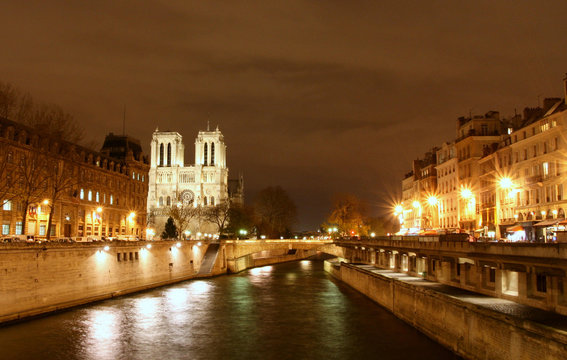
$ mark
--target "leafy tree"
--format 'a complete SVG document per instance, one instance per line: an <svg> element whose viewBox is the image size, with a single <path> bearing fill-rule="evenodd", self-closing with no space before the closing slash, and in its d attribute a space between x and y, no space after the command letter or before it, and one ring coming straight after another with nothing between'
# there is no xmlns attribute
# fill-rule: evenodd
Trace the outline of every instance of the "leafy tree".
<svg viewBox="0 0 567 360"><path fill-rule="evenodd" d="M335 197L333 209L330 215L327 219L327 223L337 225L339 234L342 236L349 236L354 234L364 236L368 235L368 227L366 223L367 217L367 210L359 198L350 194L340 194Z"/></svg>
<svg viewBox="0 0 567 360"><path fill-rule="evenodd" d="M178 236L178 231L176 226L172 217L171 216L167 219L164 230L161 236L162 239L176 239Z"/></svg>
<svg viewBox="0 0 567 360"><path fill-rule="evenodd" d="M297 212L295 204L284 189L279 186L274 187L270 186L262 190L258 195L254 204L256 223L259 233L267 236L273 238L289 234L296 219Z"/></svg>
<svg viewBox="0 0 567 360"><path fill-rule="evenodd" d="M239 204L233 203L229 209L228 213L229 219L226 229L227 233L233 234L237 237L239 236L241 230L245 230L250 235L254 226L254 211L252 208L244 206Z"/></svg>

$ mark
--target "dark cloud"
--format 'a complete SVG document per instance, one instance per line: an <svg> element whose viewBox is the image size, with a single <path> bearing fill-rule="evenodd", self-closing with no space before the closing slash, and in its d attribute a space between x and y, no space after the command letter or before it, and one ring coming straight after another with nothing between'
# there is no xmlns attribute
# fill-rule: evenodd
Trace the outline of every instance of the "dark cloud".
<svg viewBox="0 0 567 360"><path fill-rule="evenodd" d="M453 138L456 117L499 109L504 115L537 104L538 97L561 95L561 79L567 68L567 39L563 31L567 3L561 0L541 2L478 1L472 2L422 1L379 2L375 1L283 1L114 1L76 2L50 0L0 3L0 80L12 82L40 99L57 103L76 115L92 138L101 141L107 131L121 131L123 111L126 105L127 132L148 144L154 128L177 130L184 136L189 158L193 158L193 136L209 122L220 127L228 144L231 174L244 173L248 200L264 186L278 184L287 189L298 204L301 228L313 227L323 219L333 192L351 192L363 197L376 213L384 210L396 195L402 175L409 170L410 162L432 146Z"/></svg>

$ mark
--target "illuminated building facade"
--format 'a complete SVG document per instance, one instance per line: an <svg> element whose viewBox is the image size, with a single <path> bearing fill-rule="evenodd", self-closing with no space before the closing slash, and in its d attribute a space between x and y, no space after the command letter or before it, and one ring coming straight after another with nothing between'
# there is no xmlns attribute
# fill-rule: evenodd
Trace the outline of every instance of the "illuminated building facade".
<svg viewBox="0 0 567 360"><path fill-rule="evenodd" d="M501 119L498 112L492 111L483 115L457 119L457 138L454 143L444 143L437 152L437 187L434 192L439 207L439 221L436 227L450 231L466 231L478 237L505 238L516 240L542 241L553 241L557 230L563 230L567 224L565 217L567 202L564 195L567 177L567 108L564 98L546 98L541 107L525 109L522 115L516 115L508 119ZM402 183L404 222L409 209L407 188L409 183L406 177ZM423 193L413 192L413 201L427 202ZM414 225L419 223L422 231L430 223L414 221ZM567 77L564 84L567 96Z"/></svg>
<svg viewBox="0 0 567 360"><path fill-rule="evenodd" d="M0 187L2 236L27 235L43 238L47 237L48 227L48 215L52 214L51 238L129 238L143 237L146 223L146 212L147 177L149 166L148 159L143 156L139 141L125 136L108 135L102 150L98 152L63 140L49 137L39 131L6 119L0 119L0 154L3 174ZM58 196L53 196L53 190L56 186L60 189ZM25 209L26 215L25 224L23 213Z"/></svg>
<svg viewBox="0 0 567 360"><path fill-rule="evenodd" d="M147 210L151 218L151 224L155 229L156 235L160 235L169 216L168 209L173 206L211 207L226 202L229 198L233 201L242 202L243 194L243 179L229 180L226 159L226 148L223 135L218 127L213 131L199 131L195 143L195 165L186 166L184 162L184 146L181 135L177 132L163 131L156 130L153 134L151 145L151 165L149 177L149 190L147 204ZM213 233L217 231L214 225L195 219L189 227L191 232Z"/></svg>

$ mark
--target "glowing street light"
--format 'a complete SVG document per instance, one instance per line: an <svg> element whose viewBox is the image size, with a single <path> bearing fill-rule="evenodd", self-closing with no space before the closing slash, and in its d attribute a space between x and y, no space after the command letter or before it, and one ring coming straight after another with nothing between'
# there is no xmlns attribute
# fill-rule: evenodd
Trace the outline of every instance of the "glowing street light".
<svg viewBox="0 0 567 360"><path fill-rule="evenodd" d="M403 206L400 204L399 204L394 207L395 215L397 215L403 213Z"/></svg>
<svg viewBox="0 0 567 360"><path fill-rule="evenodd" d="M102 207L97 207L96 210L97 213L101 213L102 211Z"/></svg>
<svg viewBox="0 0 567 360"><path fill-rule="evenodd" d="M504 177L500 179L499 184L502 189L510 189L513 187L513 183L511 179L508 177Z"/></svg>
<svg viewBox="0 0 567 360"><path fill-rule="evenodd" d="M438 200L436 196L433 195L428 197L427 201L430 206L434 206L438 204Z"/></svg>
<svg viewBox="0 0 567 360"><path fill-rule="evenodd" d="M415 200L412 204L414 208L419 208L421 206L419 202L420 201Z"/></svg>
<svg viewBox="0 0 567 360"><path fill-rule="evenodd" d="M467 188L463 188L461 191L461 196L465 199L471 199L473 196L473 194L471 190Z"/></svg>
<svg viewBox="0 0 567 360"><path fill-rule="evenodd" d="M46 198L43 202L44 205L48 205L49 204L49 200L47 199Z"/></svg>

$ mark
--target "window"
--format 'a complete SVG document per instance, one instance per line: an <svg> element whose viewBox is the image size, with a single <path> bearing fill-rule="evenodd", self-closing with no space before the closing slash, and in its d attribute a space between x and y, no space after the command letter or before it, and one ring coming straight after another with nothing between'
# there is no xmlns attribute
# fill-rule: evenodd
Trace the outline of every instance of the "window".
<svg viewBox="0 0 567 360"><path fill-rule="evenodd" d="M215 201L213 196L211 196L210 201L210 205L213 206L215 205Z"/></svg>
<svg viewBox="0 0 567 360"><path fill-rule="evenodd" d="M136 178L136 173L134 172L132 172L132 179L135 180Z"/></svg>
<svg viewBox="0 0 567 360"><path fill-rule="evenodd" d="M18 235L22 235L23 233L23 226L21 221L17 222L16 223L15 230L15 234Z"/></svg>
<svg viewBox="0 0 567 360"><path fill-rule="evenodd" d="M90 189L88 192L88 201L92 201L92 192Z"/></svg>
<svg viewBox="0 0 567 360"><path fill-rule="evenodd" d="M163 205L163 197L160 197L158 203L158 207L162 207Z"/></svg>
<svg viewBox="0 0 567 360"><path fill-rule="evenodd" d="M215 144L213 143L211 143L211 158L210 165L213 166L214 166L215 162L214 160L215 158Z"/></svg>
<svg viewBox="0 0 567 360"><path fill-rule="evenodd" d="M207 197L205 196L203 200L204 206L207 206Z"/></svg>
<svg viewBox="0 0 567 360"><path fill-rule="evenodd" d="M171 143L168 143L167 150L167 166L171 166Z"/></svg>
<svg viewBox="0 0 567 360"><path fill-rule="evenodd" d="M41 236L45 236L46 234L46 226L45 224L41 224L39 228L39 235Z"/></svg>
<svg viewBox="0 0 567 360"><path fill-rule="evenodd" d="M541 274L537 274L536 277L536 288L538 292L542 292L543 293L547 292L547 279L546 275Z"/></svg>
<svg viewBox="0 0 567 360"><path fill-rule="evenodd" d="M110 198L110 203L112 206L114 201L113 200L113 196L111 193Z"/></svg>
<svg viewBox="0 0 567 360"><path fill-rule="evenodd" d="M10 224L3 224L2 227L2 235L8 235L10 232Z"/></svg>
<svg viewBox="0 0 567 360"><path fill-rule="evenodd" d="M142 177L142 182L144 182L145 178L143 174Z"/></svg>
<svg viewBox="0 0 567 360"><path fill-rule="evenodd" d="M159 157L158 161L158 165L164 166L165 165L164 156L164 147L163 142L161 145L160 143Z"/></svg>
<svg viewBox="0 0 567 360"><path fill-rule="evenodd" d="M171 199L169 195L166 200L166 204L167 206L171 206Z"/></svg>
<svg viewBox="0 0 567 360"><path fill-rule="evenodd" d="M80 199L83 200L84 198L84 189L81 188L80 191Z"/></svg>
<svg viewBox="0 0 567 360"><path fill-rule="evenodd" d="M204 145L204 160L203 165L207 166L208 152L208 146L206 142Z"/></svg>
<svg viewBox="0 0 567 360"><path fill-rule="evenodd" d="M99 202L100 200L99 196L99 192L96 192L96 196L95 199L96 197L96 202Z"/></svg>
<svg viewBox="0 0 567 360"><path fill-rule="evenodd" d="M547 177L548 175L549 177L549 164L548 162L544 162L542 165L543 173L543 175Z"/></svg>
<svg viewBox="0 0 567 360"><path fill-rule="evenodd" d="M10 211L11 209L11 201L9 200L5 200L3 204L2 209L5 211Z"/></svg>

